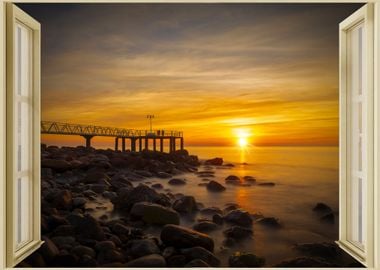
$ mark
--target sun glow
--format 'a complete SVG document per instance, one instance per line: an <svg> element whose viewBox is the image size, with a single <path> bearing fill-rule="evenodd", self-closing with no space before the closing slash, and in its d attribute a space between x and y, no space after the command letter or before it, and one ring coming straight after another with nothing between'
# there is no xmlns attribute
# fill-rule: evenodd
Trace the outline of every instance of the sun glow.
<svg viewBox="0 0 380 270"><path fill-rule="evenodd" d="M245 148L249 146L250 138L252 135L250 131L251 130L245 129L238 129L234 131L237 139L237 145L241 148Z"/></svg>
<svg viewBox="0 0 380 270"><path fill-rule="evenodd" d="M247 138L243 137L240 137L238 140L238 144L241 148L245 148L248 144L248 142Z"/></svg>

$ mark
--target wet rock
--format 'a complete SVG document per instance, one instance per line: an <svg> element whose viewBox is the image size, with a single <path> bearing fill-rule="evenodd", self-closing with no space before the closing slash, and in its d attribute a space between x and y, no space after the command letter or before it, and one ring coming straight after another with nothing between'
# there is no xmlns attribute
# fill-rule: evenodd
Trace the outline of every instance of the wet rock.
<svg viewBox="0 0 380 270"><path fill-rule="evenodd" d="M97 259L100 264L103 264L117 262L123 262L124 260L124 256L118 251L114 249L102 249L98 254Z"/></svg>
<svg viewBox="0 0 380 270"><path fill-rule="evenodd" d="M151 172L143 170L136 170L134 171L135 173L147 178L152 177L153 177L153 174Z"/></svg>
<svg viewBox="0 0 380 270"><path fill-rule="evenodd" d="M82 181L83 183L90 184L106 184L110 185L109 183L110 179L107 174L106 174L101 170L95 170L95 169L93 170L88 172L86 176Z"/></svg>
<svg viewBox="0 0 380 270"><path fill-rule="evenodd" d="M167 258L167 265L170 267L184 267L187 261L185 256L184 255L176 254L178 255L174 255Z"/></svg>
<svg viewBox="0 0 380 270"><path fill-rule="evenodd" d="M98 264L96 260L90 256L86 255L84 255L79 259L78 264L79 267L93 268L98 267Z"/></svg>
<svg viewBox="0 0 380 270"><path fill-rule="evenodd" d="M183 179L174 178L170 180L169 179L168 184L173 185L185 185L186 183L187 182Z"/></svg>
<svg viewBox="0 0 380 270"><path fill-rule="evenodd" d="M234 238L228 237L224 240L223 240L222 244L227 247L232 247L236 245L237 243Z"/></svg>
<svg viewBox="0 0 380 270"><path fill-rule="evenodd" d="M241 181L239 177L234 175L229 175L229 176L225 178L225 183L230 184L240 184Z"/></svg>
<svg viewBox="0 0 380 270"><path fill-rule="evenodd" d="M63 246L72 246L75 242L75 238L71 236L58 236L51 238L51 239L58 248L61 248Z"/></svg>
<svg viewBox="0 0 380 270"><path fill-rule="evenodd" d="M261 225L265 226L265 227L274 229L278 229L282 227L278 220L279 219L277 219L273 217L265 217L258 219L256 222Z"/></svg>
<svg viewBox="0 0 380 270"><path fill-rule="evenodd" d="M186 264L185 267L189 267L192 268L197 267L201 268L210 267L210 265L209 265L204 261L200 259L195 259L191 261Z"/></svg>
<svg viewBox="0 0 380 270"><path fill-rule="evenodd" d="M194 248L183 249L182 248L181 253L187 257L187 259L193 260L195 259L199 259L205 262L209 265L213 267L217 267L220 266L220 260L211 252L202 247L192 247Z"/></svg>
<svg viewBox="0 0 380 270"><path fill-rule="evenodd" d="M247 211L243 211L243 210L238 209L230 212L224 216L224 220L228 222L242 226L251 226L252 224L252 219L250 215Z"/></svg>
<svg viewBox="0 0 380 270"><path fill-rule="evenodd" d="M337 267L338 265L331 263L319 258L305 257L300 257L292 259L286 260L274 266L277 267L309 267L307 268L316 267Z"/></svg>
<svg viewBox="0 0 380 270"><path fill-rule="evenodd" d="M59 191L54 193L54 197L52 203L53 206L58 209L67 210L71 209L72 205L72 195L70 191L68 190L61 190Z"/></svg>
<svg viewBox="0 0 380 270"><path fill-rule="evenodd" d="M157 175L157 177L162 178L170 178L173 176L171 174L164 172L158 172Z"/></svg>
<svg viewBox="0 0 380 270"><path fill-rule="evenodd" d="M100 184L90 184L89 186L90 190L94 191L95 193L100 194L104 193L104 192L109 189L107 188L109 187L108 185Z"/></svg>
<svg viewBox="0 0 380 270"><path fill-rule="evenodd" d="M164 258L160 255L156 254L152 254L150 255L144 256L128 262L128 263L125 264L125 267L164 267L166 266L166 262Z"/></svg>
<svg viewBox="0 0 380 270"><path fill-rule="evenodd" d="M322 243L310 243L296 244L294 248L298 251L306 255L313 256L311 257L330 258L334 258L338 256L338 246L333 243L329 243L326 242Z"/></svg>
<svg viewBox="0 0 380 270"><path fill-rule="evenodd" d="M320 203L318 203L313 207L313 211L318 212L324 213L328 212L332 212L332 211L331 207L324 203L318 202Z"/></svg>
<svg viewBox="0 0 380 270"><path fill-rule="evenodd" d="M198 210L197 207L197 205L194 197L192 196L183 196L175 201L173 204L173 209L180 213L192 213Z"/></svg>
<svg viewBox="0 0 380 270"><path fill-rule="evenodd" d="M199 183L198 186L206 186L206 188L208 183Z"/></svg>
<svg viewBox="0 0 380 270"><path fill-rule="evenodd" d="M259 186L270 187L276 186L275 185L275 183L271 182L261 182L263 183L258 183Z"/></svg>
<svg viewBox="0 0 380 270"><path fill-rule="evenodd" d="M214 214L212 217L212 221L216 224L221 225L224 223L224 219L223 219L222 215L218 214Z"/></svg>
<svg viewBox="0 0 380 270"><path fill-rule="evenodd" d="M201 214L206 215L222 214L223 213L222 210L217 207L207 207L205 208L204 208L200 210Z"/></svg>
<svg viewBox="0 0 380 270"><path fill-rule="evenodd" d="M59 250L52 240L51 242L51 240L48 237L44 236L42 236L42 241L43 239L44 243L39 250L44 259L47 263L51 263L54 259L59 253Z"/></svg>
<svg viewBox="0 0 380 270"><path fill-rule="evenodd" d="M75 255L80 258L81 257L85 255L92 257L90 258L95 258L96 254L94 250L91 248L86 246L80 245L76 246L71 250L71 253Z"/></svg>
<svg viewBox="0 0 380 270"><path fill-rule="evenodd" d="M120 237L122 237L130 234L130 229L126 226L122 224L117 222L118 223L115 223L112 227L112 231L117 235Z"/></svg>
<svg viewBox="0 0 380 270"><path fill-rule="evenodd" d="M117 174L113 176L112 177L109 181L110 185L116 190L123 188L133 188L133 186L132 184L124 174Z"/></svg>
<svg viewBox="0 0 380 270"><path fill-rule="evenodd" d="M135 258L152 254L160 254L160 250L157 245L155 241L152 239L145 239L141 240L133 240L128 242L127 247L128 251L128 255L129 255Z"/></svg>
<svg viewBox="0 0 380 270"><path fill-rule="evenodd" d="M96 219L89 215L87 215L89 214L83 215L72 214L67 217L68 220L74 228L76 234L80 235L82 238L86 238L98 240L104 240L105 236L103 231L99 223Z"/></svg>
<svg viewBox="0 0 380 270"><path fill-rule="evenodd" d="M112 200L117 198L117 193L115 192L108 191L104 191L102 194L103 197L108 199Z"/></svg>
<svg viewBox="0 0 380 270"><path fill-rule="evenodd" d="M254 183L256 182L256 178L252 176L245 176L243 177L244 181Z"/></svg>
<svg viewBox="0 0 380 270"><path fill-rule="evenodd" d="M232 211L233 210L239 209L239 206L231 204L232 205L229 205L223 209L224 214L225 213L228 213Z"/></svg>
<svg viewBox="0 0 380 270"><path fill-rule="evenodd" d="M71 236L75 234L74 229L75 228L71 225L58 225L51 234L51 236Z"/></svg>
<svg viewBox="0 0 380 270"><path fill-rule="evenodd" d="M215 181L211 181L207 184L207 188L209 191L218 192L224 191L227 189L224 186L219 183Z"/></svg>
<svg viewBox="0 0 380 270"><path fill-rule="evenodd" d="M199 246L203 247L212 252L214 247L214 242L208 235L183 227L176 225L166 225L161 232L161 239L164 244L175 247L182 248L192 247Z"/></svg>
<svg viewBox="0 0 380 270"><path fill-rule="evenodd" d="M221 158L215 157L217 158L210 159L205 161L204 164L207 165L219 166L223 165L223 159Z"/></svg>
<svg viewBox="0 0 380 270"><path fill-rule="evenodd" d="M72 169L71 164L68 162L64 160L50 159L42 159L41 162L41 167L44 168L49 168L54 170L58 172L61 172Z"/></svg>
<svg viewBox="0 0 380 270"><path fill-rule="evenodd" d="M157 193L154 189L142 184L141 184L136 187L130 190L126 190L126 192L120 193L117 198L112 201L116 209L123 209L129 211L134 204L140 202L149 202L159 204L165 206L170 206L171 204L169 198L162 194Z"/></svg>
<svg viewBox="0 0 380 270"><path fill-rule="evenodd" d="M218 229L217 223L216 225L215 223L208 221L203 221L198 223L193 226L193 229L197 231L206 233L207 232L213 231L217 229Z"/></svg>
<svg viewBox="0 0 380 270"><path fill-rule="evenodd" d="M161 205L144 202L140 202L133 205L130 214L133 216L141 218L144 222L152 224L164 225L169 224L179 224L179 217L178 213L171 209Z"/></svg>
<svg viewBox="0 0 380 270"><path fill-rule="evenodd" d="M112 241L101 241L97 243L96 242L95 249L99 252L105 250L111 249L115 249L116 247L114 242Z"/></svg>
<svg viewBox="0 0 380 270"><path fill-rule="evenodd" d="M326 214L321 217L320 218L321 221L324 222L332 224L336 223L335 222L335 217L333 213L329 213L327 214Z"/></svg>
<svg viewBox="0 0 380 270"><path fill-rule="evenodd" d="M252 236L253 232L251 229L239 226L233 226L223 231L223 232L226 237L231 238L237 240L245 239L248 238Z"/></svg>
<svg viewBox="0 0 380 270"><path fill-rule="evenodd" d="M84 208L85 205L87 201L85 198L81 197L77 197L72 199L72 204L74 208Z"/></svg>
<svg viewBox="0 0 380 270"><path fill-rule="evenodd" d="M229 261L229 266L232 267L262 267L265 263L265 259L261 257L259 257L251 253L247 253L237 252L230 256Z"/></svg>
<svg viewBox="0 0 380 270"><path fill-rule="evenodd" d="M152 187L152 188L159 189L163 189L163 185L159 183L155 183L157 184L153 184Z"/></svg>

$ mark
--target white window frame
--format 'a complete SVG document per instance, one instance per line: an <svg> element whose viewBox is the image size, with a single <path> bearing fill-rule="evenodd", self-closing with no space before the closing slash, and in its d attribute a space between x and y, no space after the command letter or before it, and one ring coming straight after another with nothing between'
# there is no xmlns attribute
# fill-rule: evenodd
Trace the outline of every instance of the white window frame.
<svg viewBox="0 0 380 270"><path fill-rule="evenodd" d="M369 269L380 269L380 0L350 0L344 2L369 3L374 3L374 72L373 83L374 87L373 104L374 114L373 123L374 127L373 140L374 157L373 162L373 198L371 207L373 219L372 230L368 231L368 237L373 238L372 258L366 258L366 263ZM6 220L5 216L6 210L6 176L5 172L6 164L6 118L6 65L5 61L6 57L6 32L5 15L6 13L5 2L39 2L39 0L16 0L14 1L0 0L0 90L1 94L0 101L1 104L0 109L0 192L1 196L0 207L0 269L6 269L6 251ZM338 0L244 0L239 0L235 2L269 3L332 3L341 2ZM97 2L97 3L108 2L105 0L79 0L86 3ZM175 2L203 2L203 0L175 0ZM233 2L233 0L207 0L207 2ZM123 3L134 2L134 0L115 0L112 2L118 2ZM66 2L63 0L47 0L43 2ZM345 249L352 255L356 256L354 252L348 248ZM156 0L156 2L174 2L170 0ZM143 0L140 2L155 2L155 0ZM339 243L344 245L344 241L340 241ZM341 207L340 212L345 211Z"/></svg>

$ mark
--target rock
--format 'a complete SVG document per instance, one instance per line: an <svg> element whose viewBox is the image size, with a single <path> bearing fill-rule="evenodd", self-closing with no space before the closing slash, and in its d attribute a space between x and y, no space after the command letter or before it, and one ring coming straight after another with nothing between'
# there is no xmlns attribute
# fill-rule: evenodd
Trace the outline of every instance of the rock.
<svg viewBox="0 0 380 270"><path fill-rule="evenodd" d="M225 181L240 182L240 178L238 176L234 175L229 175L229 176L225 178Z"/></svg>
<svg viewBox="0 0 380 270"><path fill-rule="evenodd" d="M144 256L128 262L128 263L125 264L125 267L164 267L166 266L166 262L164 258L160 255L156 254L152 254L150 255Z"/></svg>
<svg viewBox="0 0 380 270"><path fill-rule="evenodd" d="M279 219L277 219L273 217L265 217L261 218L256 221L257 223L266 227L274 229L278 229L282 227L278 220Z"/></svg>
<svg viewBox="0 0 380 270"><path fill-rule="evenodd" d="M256 182L256 178L252 176L245 176L243 177L244 181L254 183Z"/></svg>
<svg viewBox="0 0 380 270"><path fill-rule="evenodd" d="M324 215L319 219L323 222L330 223L330 224L334 224L335 222L335 217L333 213L329 213Z"/></svg>
<svg viewBox="0 0 380 270"><path fill-rule="evenodd" d="M200 210L201 213L205 215L206 215L223 214L222 210L217 207L206 207L208 208L204 208Z"/></svg>
<svg viewBox="0 0 380 270"><path fill-rule="evenodd" d="M236 242L233 238L229 237L228 237L224 240L223 240L222 244L227 247L232 247L236 245Z"/></svg>
<svg viewBox="0 0 380 270"><path fill-rule="evenodd" d="M219 214L214 214L212 218L212 221L216 224L221 225L225 222L224 221L223 217Z"/></svg>
<svg viewBox="0 0 380 270"><path fill-rule="evenodd" d="M326 242L322 243L309 243L299 244L295 245L295 249L300 252L309 256L315 257L326 258L334 258L338 256L338 246L333 243L329 243Z"/></svg>
<svg viewBox="0 0 380 270"><path fill-rule="evenodd" d="M55 256L56 256L59 254L59 250L52 240L51 242L51 240L48 237L44 236L42 236L42 241L43 239L44 243L39 250L45 261L45 262L50 263L54 260Z"/></svg>
<svg viewBox="0 0 380 270"><path fill-rule="evenodd" d="M71 250L71 253L79 257L79 258L85 255L92 257L90 258L95 258L96 254L94 250L91 248L86 246L80 245L76 246Z"/></svg>
<svg viewBox="0 0 380 270"><path fill-rule="evenodd" d="M197 267L201 268L210 267L210 265L209 265L204 261L200 259L195 259L191 261L186 264L185 267L189 267L192 268Z"/></svg>
<svg viewBox="0 0 380 270"><path fill-rule="evenodd" d="M176 254L178 255L174 255L167 258L167 265L171 267L184 267L187 261L185 256L184 255Z"/></svg>
<svg viewBox="0 0 380 270"><path fill-rule="evenodd" d="M186 184L186 180L182 179L174 178L170 180L169 179L168 184L173 185L184 185Z"/></svg>
<svg viewBox="0 0 380 270"><path fill-rule="evenodd" d="M142 175L140 176L146 177L148 178L153 176L153 174L151 172L142 170L135 170L134 172L137 174Z"/></svg>
<svg viewBox="0 0 380 270"><path fill-rule="evenodd" d="M67 210L71 209L72 205L72 195L70 191L68 190L61 190L53 194L54 197L52 203L53 206L58 209Z"/></svg>
<svg viewBox="0 0 380 270"><path fill-rule="evenodd" d="M223 159L221 158L215 157L217 158L210 159L205 161L204 164L207 165L219 166L223 165Z"/></svg>
<svg viewBox="0 0 380 270"><path fill-rule="evenodd" d="M235 165L231 163L227 163L229 164L226 164L223 166L228 167L235 167Z"/></svg>
<svg viewBox="0 0 380 270"><path fill-rule="evenodd" d="M72 214L67 217L68 220L74 228L76 234L80 235L82 238L86 238L98 240L104 240L105 236L103 231L99 223L96 219L91 216L87 214L83 216L81 215Z"/></svg>
<svg viewBox="0 0 380 270"><path fill-rule="evenodd" d="M162 178L170 178L173 176L171 174L164 172L158 172L157 175L157 177Z"/></svg>
<svg viewBox="0 0 380 270"><path fill-rule="evenodd" d="M123 254L118 251L114 249L103 249L98 253L97 258L98 262L101 264L111 263L116 262L122 262L124 261L124 257Z"/></svg>
<svg viewBox="0 0 380 270"><path fill-rule="evenodd" d="M41 167L44 168L49 168L54 170L58 172L61 172L72 169L72 168L70 163L64 160L48 159L42 159L41 162Z"/></svg>
<svg viewBox="0 0 380 270"><path fill-rule="evenodd" d="M229 205L223 209L223 212L227 214L228 213L232 211L233 210L235 210L239 208L239 206L235 205L231 204L233 205Z"/></svg>
<svg viewBox="0 0 380 270"><path fill-rule="evenodd" d="M229 266L232 267L262 267L265 263L265 259L261 257L259 257L251 253L247 253L235 252L234 254L229 257Z"/></svg>
<svg viewBox="0 0 380 270"><path fill-rule="evenodd" d="M116 223L112 226L112 230L114 233L120 237L122 237L130 234L130 229L126 226L122 224L117 222L118 223Z"/></svg>
<svg viewBox="0 0 380 270"><path fill-rule="evenodd" d="M71 236L75 234L74 229L75 228L71 225L59 225L59 226L55 228L53 232L50 234L53 236Z"/></svg>
<svg viewBox="0 0 380 270"><path fill-rule="evenodd" d="M108 175L101 171L95 170L91 171L89 171L86 176L82 181L83 183L90 184L106 184L110 185L109 180L110 182L110 177L109 179Z"/></svg>
<svg viewBox="0 0 380 270"><path fill-rule="evenodd" d="M197 259L199 259L205 262L209 265L213 267L219 267L221 262L220 261L213 253L209 251L202 247L192 247L194 248L183 249L182 248L181 253L187 257L187 258L192 260Z"/></svg>
<svg viewBox="0 0 380 270"><path fill-rule="evenodd" d="M238 209L230 212L224 216L224 220L228 222L242 226L251 226L252 224L252 219L250 215L247 211L243 211L243 210Z"/></svg>
<svg viewBox="0 0 380 270"><path fill-rule="evenodd" d="M112 177L109 181L109 182L114 189L117 190L123 188L133 188L133 186L132 184L125 175L121 174L117 174L113 176Z"/></svg>
<svg viewBox="0 0 380 270"><path fill-rule="evenodd" d="M104 191L102 194L103 197L108 199L112 200L117 198L117 193L115 192L108 191Z"/></svg>
<svg viewBox="0 0 380 270"><path fill-rule="evenodd" d="M120 193L117 198L112 201L116 209L123 209L129 211L134 204L140 202L149 202L159 204L165 206L170 206L171 204L169 198L162 194L157 193L154 189L142 184L141 184L136 187L130 190L126 190L126 192Z"/></svg>
<svg viewBox="0 0 380 270"><path fill-rule="evenodd" d="M176 254L176 249L173 247L167 247L163 250L162 254L164 257L165 258L171 257L172 256Z"/></svg>
<svg viewBox="0 0 380 270"><path fill-rule="evenodd" d="M332 211L331 207L324 203L318 202L320 203L318 203L314 206L313 211L318 212L323 212L321 213L326 212L324 213L328 212L332 212Z"/></svg>
<svg viewBox="0 0 380 270"><path fill-rule="evenodd" d="M84 208L87 201L85 198L81 197L77 197L72 199L72 204L74 208Z"/></svg>
<svg viewBox="0 0 380 270"><path fill-rule="evenodd" d="M97 243L96 242L95 249L99 252L105 250L112 249L116 249L115 243L112 241L101 241Z"/></svg>
<svg viewBox="0 0 380 270"><path fill-rule="evenodd" d="M133 216L141 218L144 222L152 224L162 225L171 224L179 224L179 217L178 213L169 208L156 204L149 203L145 202L141 202L133 205L130 214Z"/></svg>
<svg viewBox="0 0 380 270"><path fill-rule="evenodd" d="M97 261L93 258L87 255L83 255L79 260L78 262L78 266L80 267L93 268L98 267L98 265Z"/></svg>
<svg viewBox="0 0 380 270"><path fill-rule="evenodd" d="M220 192L226 190L226 188L222 185L219 183L215 181L210 181L207 185L207 189L210 191L216 192Z"/></svg>
<svg viewBox="0 0 380 270"><path fill-rule="evenodd" d="M198 210L197 207L197 205L194 197L192 196L183 196L175 201L172 206L175 211L182 213L192 213Z"/></svg>
<svg viewBox="0 0 380 270"><path fill-rule="evenodd" d="M236 239L234 240L239 240L248 238L252 236L253 232L251 229L239 226L231 226L233 227L226 229L228 230L223 231L224 235L229 238Z"/></svg>
<svg viewBox="0 0 380 270"><path fill-rule="evenodd" d="M141 240L135 240L129 241L127 245L128 253L131 256L135 258L152 254L160 254L160 250L157 245L155 241L152 239L143 239Z"/></svg>
<svg viewBox="0 0 380 270"><path fill-rule="evenodd" d="M56 256L54 260L53 265L59 267L76 267L77 265L78 260L77 257L72 254L70 254L66 252L62 252Z"/></svg>
<svg viewBox="0 0 380 270"><path fill-rule="evenodd" d="M61 248L63 246L72 246L75 242L75 238L71 236L58 236L51 238L51 239L58 248Z"/></svg>
<svg viewBox="0 0 380 270"><path fill-rule="evenodd" d="M154 184L150 187L157 189L163 189L163 185L159 183L155 183L157 184Z"/></svg>
<svg viewBox="0 0 380 270"><path fill-rule="evenodd" d="M161 239L164 244L175 247L182 248L192 247L199 246L203 247L212 252L214 248L214 242L208 235L183 227L176 225L166 225L161 232Z"/></svg>
<svg viewBox="0 0 380 270"><path fill-rule="evenodd" d="M275 183L271 182L261 182L263 183L258 183L259 186L271 187L275 186Z"/></svg>
<svg viewBox="0 0 380 270"><path fill-rule="evenodd" d="M198 223L193 226L193 229L200 232L208 232L213 231L217 229L218 229L218 225L212 222L207 221L203 221Z"/></svg>
<svg viewBox="0 0 380 270"><path fill-rule="evenodd" d="M331 263L319 258L305 257L300 257L292 259L286 260L274 266L277 267L303 267L307 268L318 267L337 267L338 265Z"/></svg>

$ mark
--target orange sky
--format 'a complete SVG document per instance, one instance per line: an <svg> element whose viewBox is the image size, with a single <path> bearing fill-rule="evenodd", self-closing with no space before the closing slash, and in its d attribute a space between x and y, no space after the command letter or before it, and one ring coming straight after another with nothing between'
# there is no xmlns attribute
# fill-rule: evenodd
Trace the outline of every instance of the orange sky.
<svg viewBox="0 0 380 270"><path fill-rule="evenodd" d="M244 132L252 145L338 145L338 23L355 10L359 5L236 5L105 5L101 8L95 5L62 5L60 10L51 5L27 6L23 7L40 20L43 28L42 86L42 120L142 129L148 129L147 114L154 114L153 128L179 130L184 132L186 145L236 145L237 138ZM71 138L43 135L43 141L51 144L84 143L80 137ZM96 16L101 19L95 21L85 19ZM51 10L50 17L42 8Z"/></svg>

